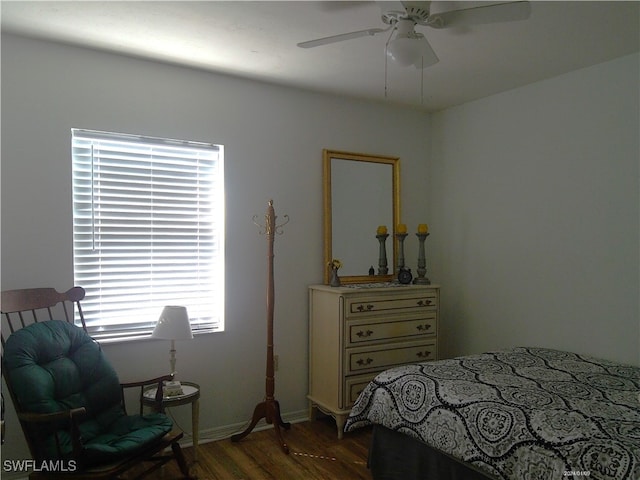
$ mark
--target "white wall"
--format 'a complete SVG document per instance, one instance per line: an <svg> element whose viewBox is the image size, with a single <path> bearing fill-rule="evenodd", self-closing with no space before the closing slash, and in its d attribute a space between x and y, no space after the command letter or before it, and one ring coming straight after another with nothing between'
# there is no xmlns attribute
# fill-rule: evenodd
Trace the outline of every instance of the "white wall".
<svg viewBox="0 0 640 480"><path fill-rule="evenodd" d="M2 37L2 289L49 285L64 290L73 284L70 128L75 127L221 143L225 145L225 164L227 225L226 332L201 336L190 342L178 342L178 377L202 384L201 431L249 421L255 405L263 399L266 345L266 282L267 242L252 222L253 214L263 218L268 200L273 198L277 216L288 214L291 219L275 242L275 347L280 366L276 376L276 395L284 415L307 412L307 285L322 282L322 148L397 156L401 157L404 222L417 225L426 209L425 185L428 117L422 113L282 88L214 74L6 35ZM148 378L168 371L168 344L157 340L104 346L104 350L124 380ZM24 458L24 444L15 421L9 423L9 439L2 451L3 458ZM189 408L175 409L180 424L189 430ZM378 241L372 236L376 258Z"/></svg>
<svg viewBox="0 0 640 480"><path fill-rule="evenodd" d="M432 117L432 150L429 155L430 217L432 226L435 275L443 285L443 350L448 354L465 354L514 345L536 345L566 349L640 365L639 264L639 83L638 55L633 55L444 111Z"/></svg>

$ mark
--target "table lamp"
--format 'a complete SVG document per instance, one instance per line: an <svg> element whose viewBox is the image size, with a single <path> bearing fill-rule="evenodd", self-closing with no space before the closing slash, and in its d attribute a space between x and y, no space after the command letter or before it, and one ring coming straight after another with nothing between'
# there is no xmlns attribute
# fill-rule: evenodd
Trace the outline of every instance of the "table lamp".
<svg viewBox="0 0 640 480"><path fill-rule="evenodd" d="M176 374L176 356L175 341L192 339L193 336L186 307L182 306L165 306L153 331L151 337L157 339L171 340L170 359L170 364L171 374ZM169 382L166 386L180 388L179 382ZM172 394L167 391L168 395Z"/></svg>

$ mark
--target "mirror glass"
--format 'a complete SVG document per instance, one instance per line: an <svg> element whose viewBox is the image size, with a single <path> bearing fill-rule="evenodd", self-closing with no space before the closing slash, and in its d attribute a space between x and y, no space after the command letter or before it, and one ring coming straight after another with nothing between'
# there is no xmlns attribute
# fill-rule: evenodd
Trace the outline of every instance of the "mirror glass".
<svg viewBox="0 0 640 480"><path fill-rule="evenodd" d="M339 274L343 283L385 282L393 279L396 262L396 243L394 235L395 226L399 221L399 159L395 157L376 156L329 150L324 150L325 257L325 283L329 282L329 273L328 263L333 259L339 259L342 264ZM389 235L384 243L388 270L386 274L381 271L379 263L380 253L380 243L376 235L379 226L385 226ZM374 270L374 276L369 275L369 271L372 266Z"/></svg>

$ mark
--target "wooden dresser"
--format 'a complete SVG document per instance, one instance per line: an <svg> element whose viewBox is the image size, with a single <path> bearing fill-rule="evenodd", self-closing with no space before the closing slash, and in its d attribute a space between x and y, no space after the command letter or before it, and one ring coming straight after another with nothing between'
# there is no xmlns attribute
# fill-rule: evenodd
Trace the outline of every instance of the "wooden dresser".
<svg viewBox="0 0 640 480"><path fill-rule="evenodd" d="M314 419L317 409L334 417L337 423L338 437L342 438L344 424L352 406L362 390L375 375L386 369L403 364L434 360L438 358L437 340L439 309L439 289L438 285L358 286L331 287L326 285L311 285L309 289L310 322L309 327L309 398L310 418Z"/></svg>

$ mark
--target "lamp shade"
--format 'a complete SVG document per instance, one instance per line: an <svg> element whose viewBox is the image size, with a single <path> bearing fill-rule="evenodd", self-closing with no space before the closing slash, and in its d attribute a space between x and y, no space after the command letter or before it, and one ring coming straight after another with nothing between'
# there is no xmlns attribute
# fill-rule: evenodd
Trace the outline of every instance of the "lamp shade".
<svg viewBox="0 0 640 480"><path fill-rule="evenodd" d="M193 336L186 307L182 306L165 306L152 334L152 338L170 340L183 340L192 339Z"/></svg>
<svg viewBox="0 0 640 480"><path fill-rule="evenodd" d="M395 61L401 65L406 66L412 65L420 59L422 52L421 42L417 39L399 35L388 44L388 55L392 57Z"/></svg>

